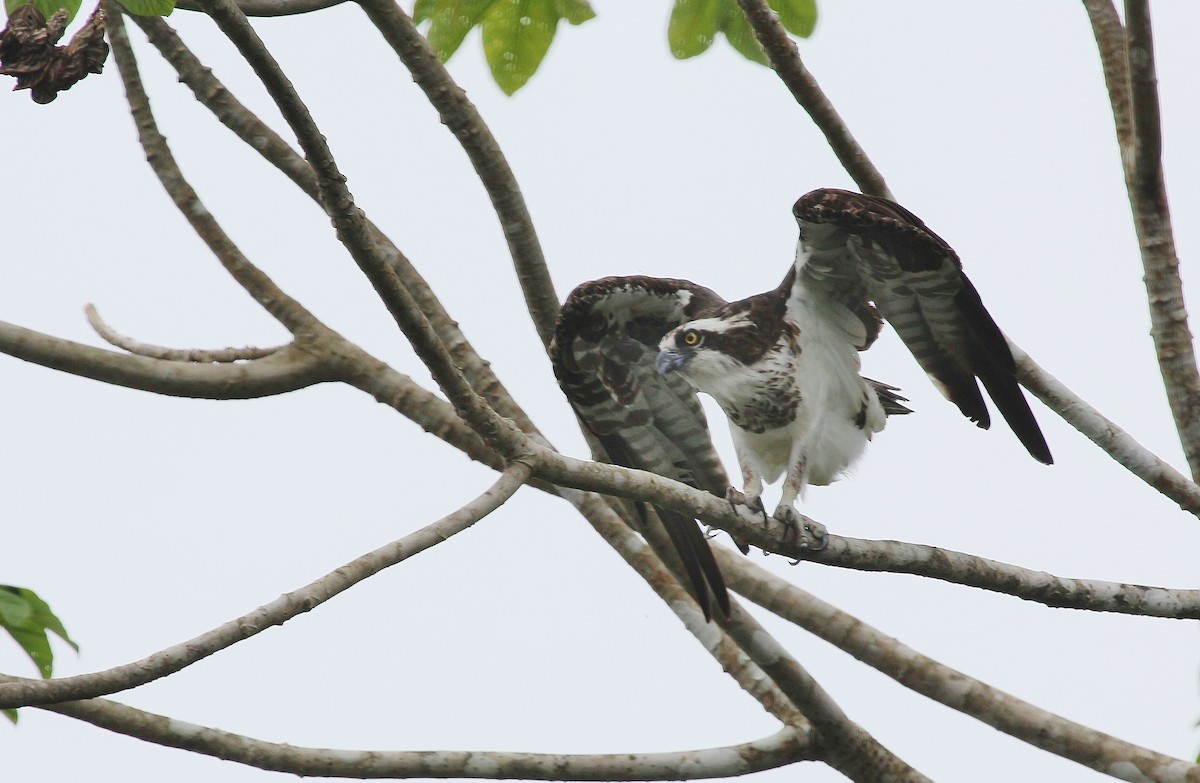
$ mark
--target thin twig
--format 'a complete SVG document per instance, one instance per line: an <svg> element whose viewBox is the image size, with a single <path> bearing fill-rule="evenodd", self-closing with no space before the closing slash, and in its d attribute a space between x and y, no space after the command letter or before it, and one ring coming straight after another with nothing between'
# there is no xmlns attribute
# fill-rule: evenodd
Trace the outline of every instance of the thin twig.
<svg viewBox="0 0 1200 783"><path fill-rule="evenodd" d="M750 600L827 641L919 693L973 717L1034 746L1121 779L1170 782L1200 779L1200 767L1132 744L1074 722L1027 703L931 659L744 559L724 550L717 554L731 587Z"/></svg>
<svg viewBox="0 0 1200 783"><path fill-rule="evenodd" d="M803 748L795 732L785 729L760 740L729 747L669 753L574 755L472 751L401 751L310 748L265 741L162 716L103 699L94 699L39 708L159 745L173 747L258 768L304 776L361 779L398 778L466 778L583 781L632 781L687 780L732 777L792 764ZM0 674L0 682L12 680Z"/></svg>
<svg viewBox="0 0 1200 783"><path fill-rule="evenodd" d="M459 141L475 169L489 196L507 241L528 310L544 346L548 347L553 336L559 304L529 212L515 178L494 136L464 92L452 79L424 37L417 30L403 10L392 0L358 0L359 4L411 73L412 77L441 115L442 121Z"/></svg>
<svg viewBox="0 0 1200 783"><path fill-rule="evenodd" d="M1019 381L1032 393L1074 427L1101 448L1120 464L1189 513L1200 516L1200 487L1143 446L1125 431L1072 392L1053 376L1041 367L1021 349L1010 341L1010 346L1017 363Z"/></svg>
<svg viewBox="0 0 1200 783"><path fill-rule="evenodd" d="M281 394L337 379L337 373L325 364L306 341L297 342L270 356L250 362L228 365L196 365L119 353L54 337L0 321L0 353L63 372L116 385L170 396L209 399L250 399Z"/></svg>
<svg viewBox="0 0 1200 783"><path fill-rule="evenodd" d="M259 359L276 353L288 347L284 345L269 348L245 347L217 349L176 349L145 343L119 333L113 329L102 319L94 305L88 303L85 307L85 313L90 324L99 336L111 344L132 354L170 361L196 363L229 363Z"/></svg>
<svg viewBox="0 0 1200 783"><path fill-rule="evenodd" d="M758 41L765 51L773 68L800 105L805 109L826 138L835 155L863 193L891 198L890 191L882 175L870 160L801 60L798 49L777 17L765 0L736 0L748 20Z"/></svg>
<svg viewBox="0 0 1200 783"><path fill-rule="evenodd" d="M190 640L167 648L138 661L99 672L50 680L22 680L0 685L0 708L42 705L91 698L134 688L177 672L232 645L311 610L369 577L428 549L467 529L506 502L530 477L530 467L514 462L486 491L454 512L411 534L359 557L309 584Z"/></svg>

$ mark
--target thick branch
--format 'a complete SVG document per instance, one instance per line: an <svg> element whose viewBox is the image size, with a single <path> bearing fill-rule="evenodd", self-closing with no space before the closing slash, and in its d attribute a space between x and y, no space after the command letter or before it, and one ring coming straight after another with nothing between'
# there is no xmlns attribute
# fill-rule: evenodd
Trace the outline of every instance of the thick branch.
<svg viewBox="0 0 1200 783"><path fill-rule="evenodd" d="M417 30L403 10L392 0L358 0L360 5L399 57L440 115L443 122L459 141L484 185L501 224L529 312L543 345L548 347L552 338L559 304L532 221L516 180L492 133L464 92L452 79L424 37Z"/></svg>
<svg viewBox="0 0 1200 783"><path fill-rule="evenodd" d="M802 61L798 49L775 14L764 0L737 0L767 55L773 68L795 98L823 133L839 161L864 193L891 198L890 192L882 175L866 155Z"/></svg>
<svg viewBox="0 0 1200 783"><path fill-rule="evenodd" d="M0 321L0 352L45 367L111 384L172 396L211 399L250 399L285 393L335 379L335 374L310 350L296 342L266 358L232 365L196 365L113 352L54 337Z"/></svg>
<svg viewBox="0 0 1200 783"><path fill-rule="evenodd" d="M861 540L830 535L826 550L815 552L797 543L795 534L768 517L762 524L747 522L723 499L652 473L575 459L541 448L531 457L535 476L551 483L648 502L696 517L766 551L834 566L873 571L910 573L1015 596L1052 606L1184 619L1200 618L1200 590L1177 590L1092 580L1069 579L935 547L898 542Z"/></svg>
<svg viewBox="0 0 1200 783"><path fill-rule="evenodd" d="M319 579L197 637L155 653L141 660L99 672L60 679L40 680L23 679L0 685L0 708L42 705L91 698L137 687L174 673L236 643L311 610L369 577L426 550L465 530L503 504L523 485L530 475L529 466L514 462L488 490L456 511L414 533L361 556Z"/></svg>
<svg viewBox="0 0 1200 783"><path fill-rule="evenodd" d="M1146 0L1126 0L1129 75L1133 124L1133 149L1128 157L1127 186L1142 258L1151 319L1151 330L1168 400L1192 478L1200 480L1200 375L1190 332L1161 161L1162 143L1161 122L1149 8Z"/></svg>
<svg viewBox="0 0 1200 783"><path fill-rule="evenodd" d="M929 658L740 557L722 549L717 555L732 588L752 601L811 632L917 692L964 713L1032 745L1123 780L1168 781L1200 781L1200 767L1140 747L1073 722L1011 696Z"/></svg>

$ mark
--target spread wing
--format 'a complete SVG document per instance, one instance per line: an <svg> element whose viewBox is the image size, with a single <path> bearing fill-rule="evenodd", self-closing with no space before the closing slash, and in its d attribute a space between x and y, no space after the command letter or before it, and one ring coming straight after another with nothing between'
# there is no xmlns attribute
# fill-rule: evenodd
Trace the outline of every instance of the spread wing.
<svg viewBox="0 0 1200 783"><path fill-rule="evenodd" d="M983 305L974 286L963 273L957 253L917 217L891 200L835 189L818 189L798 199L793 210L802 232L797 255L795 285L843 304L862 323L862 348L866 349L879 333L880 324L871 303L893 327L941 392L982 429L990 426L990 416L976 380L980 382L1023 445L1039 462L1052 463L1050 451L1017 381L1014 359L1001 331Z"/></svg>
<svg viewBox="0 0 1200 783"><path fill-rule="evenodd" d="M654 366L660 340L670 329L713 312L726 303L712 291L685 280L633 276L604 278L582 284L571 293L560 312L551 353L555 376L580 419L601 443L614 464L651 471L723 497L730 483L712 444L704 414L695 392L677 375L660 376ZM727 590L707 541L694 519L663 509L656 509L681 559L706 618L710 617L709 592L726 613L729 609Z"/></svg>

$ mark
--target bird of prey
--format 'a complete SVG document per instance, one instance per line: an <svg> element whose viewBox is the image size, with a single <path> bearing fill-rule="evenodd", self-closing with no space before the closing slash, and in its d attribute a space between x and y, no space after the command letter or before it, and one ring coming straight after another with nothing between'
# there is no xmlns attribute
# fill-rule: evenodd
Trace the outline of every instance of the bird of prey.
<svg viewBox="0 0 1200 783"><path fill-rule="evenodd" d="M910 412L894 387L860 376L860 353L875 341L886 318L943 395L982 429L991 426L980 383L1029 454L1046 465L1052 462L1050 451L1017 381L1014 359L1004 337L962 269L955 251L911 212L887 199L836 189L820 189L802 196L792 209L801 231L795 259L778 288L730 304L708 289L686 280L633 276L604 278L579 285L562 305L551 353L556 378L578 415L615 464L651 471L762 511L762 485L784 477L781 499L772 516L789 527L798 521L793 502L808 484L830 484L858 458L873 435L883 429L888 416ZM728 613L727 590L707 541L693 518L656 508L707 619L711 619L711 598ZM696 391L710 394L728 417L743 481L743 492L733 490L712 445Z"/></svg>

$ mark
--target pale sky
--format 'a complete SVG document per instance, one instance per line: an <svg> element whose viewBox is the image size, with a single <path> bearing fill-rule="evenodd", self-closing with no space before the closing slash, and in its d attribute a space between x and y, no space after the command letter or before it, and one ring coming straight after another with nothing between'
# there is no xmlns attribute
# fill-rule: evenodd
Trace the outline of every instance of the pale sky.
<svg viewBox="0 0 1200 783"><path fill-rule="evenodd" d="M113 388L0 356L5 383L1 582L34 588L53 606L83 650L57 646L57 675L104 670L197 635L450 512L486 488L494 475L355 390L330 385L251 402L190 401ZM457 538L384 573L310 613L116 700L183 720L295 745L385 750L472 749L565 752L670 751L734 744L773 733L775 721L735 686L665 607L565 503L524 488L509 505ZM902 202L954 246L999 325L1039 363L1168 462L1185 468L1154 362L1142 275L1095 45L1081 3L825 2L815 37L799 44L805 61ZM816 186L853 187L817 131L771 71L743 60L721 40L703 57L675 62L665 44L669 3L605 2L588 25L562 28L540 72L512 99L490 82L475 32L449 66L497 136L523 188L560 296L580 281L617 273L691 278L733 300L775 286L790 264L796 235L791 202ZM1034 402L1057 465L1037 465L1002 424L980 433L940 397L890 332L864 358L864 374L901 386L917 413L888 425L848 481L811 491L801 509L838 534L926 543L1067 576L1196 588L1200 525ZM185 225L143 161L113 62L47 107L7 94L2 111L8 143L0 320L98 345L81 312L92 301L115 328L145 341L187 347L282 343L287 335L231 281ZM255 22L323 127L359 204L415 262L484 357L559 449L587 454L525 312L498 223L461 149L364 16L350 5L299 18ZM753 553L751 558L944 664L1064 716L1175 757L1196 757L1200 639L1187 622L1062 610L916 577L837 570ZM429 380L320 212L199 107L132 27L155 110L187 177L245 253L329 325L428 386ZM1086 782L1102 775L1028 746L908 690L818 639L758 613L850 716L901 757L935 780ZM0 758L11 781L264 781L293 779L108 733L65 717L26 709L17 728L0 723ZM1200 105L1195 98L1200 4L1165 0L1154 5L1167 180L1185 278L1195 308L1194 262L1200 252ZM179 11L170 21L236 95L283 129L252 76L204 17ZM830 768L811 764L759 774L759 781L843 779ZM0 671L33 677L33 668L14 644L0 639ZM709 417L728 466L734 463L720 412Z"/></svg>

